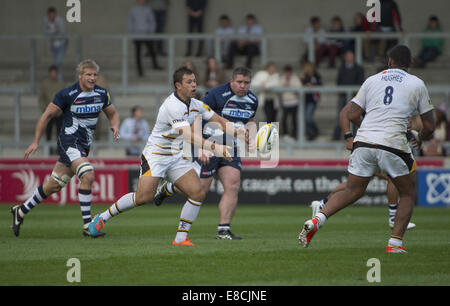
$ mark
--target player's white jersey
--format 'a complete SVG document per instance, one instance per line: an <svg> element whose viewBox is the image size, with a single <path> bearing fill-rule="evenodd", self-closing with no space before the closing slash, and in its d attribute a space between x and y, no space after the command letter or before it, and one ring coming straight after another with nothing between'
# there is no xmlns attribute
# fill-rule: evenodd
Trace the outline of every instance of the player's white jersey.
<svg viewBox="0 0 450 306"><path fill-rule="evenodd" d="M201 101L193 98L191 99L189 107L173 92L163 103L160 107L154 127L150 136L149 136L145 150L151 147L151 152L154 154L165 155L174 155L182 152L183 148L183 137L179 134L177 129L184 126L190 126L194 121L195 117L199 115L206 121L210 120L214 113L210 108Z"/></svg>
<svg viewBox="0 0 450 306"><path fill-rule="evenodd" d="M407 125L407 121L417 110L421 115L433 109L430 100L427 88L421 79L400 69L388 69L370 77L363 83L357 95L351 100L365 110L366 114L354 140L363 142L382 145L401 150L410 153L410 149L406 137Z"/></svg>

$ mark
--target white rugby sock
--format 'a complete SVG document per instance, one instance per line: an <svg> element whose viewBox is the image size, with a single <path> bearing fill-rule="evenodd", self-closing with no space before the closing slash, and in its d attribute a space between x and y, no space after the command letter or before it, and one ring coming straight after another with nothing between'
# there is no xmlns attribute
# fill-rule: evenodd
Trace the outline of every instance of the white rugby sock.
<svg viewBox="0 0 450 306"><path fill-rule="evenodd" d="M182 212L181 210L180 220L177 233L175 239L176 244L185 240L192 225L192 224L196 219L198 215L200 208L202 204L201 202L197 202L190 199L188 199L183 207Z"/></svg>
<svg viewBox="0 0 450 306"><path fill-rule="evenodd" d="M318 228L322 227L327 220L327 217L322 213L317 213L315 217L318 221L317 226L318 224Z"/></svg>
<svg viewBox="0 0 450 306"><path fill-rule="evenodd" d="M121 197L117 202L112 205L100 215L104 220L106 222L111 218L123 212L131 209L136 206L134 198L135 198L135 193L128 193Z"/></svg>
<svg viewBox="0 0 450 306"><path fill-rule="evenodd" d="M167 192L171 195L173 195L175 193L173 187L173 183L169 182L168 183L166 186L166 192Z"/></svg>
<svg viewBox="0 0 450 306"><path fill-rule="evenodd" d="M402 241L401 237L395 236L391 236L391 237L388 242L388 245L392 247L401 247L402 245Z"/></svg>

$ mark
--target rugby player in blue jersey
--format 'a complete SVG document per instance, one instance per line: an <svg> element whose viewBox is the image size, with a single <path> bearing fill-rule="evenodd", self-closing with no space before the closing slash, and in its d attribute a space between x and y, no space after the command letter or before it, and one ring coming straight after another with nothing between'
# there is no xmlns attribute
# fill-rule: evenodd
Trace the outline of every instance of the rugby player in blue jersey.
<svg viewBox="0 0 450 306"><path fill-rule="evenodd" d="M78 82L58 92L52 102L48 106L37 123L33 142L25 151L24 158L26 159L39 148L39 141L45 130L47 124L54 117L63 115L63 125L58 136L57 147L59 158L54 167L49 180L37 187L29 199L21 205L16 205L10 209L13 216L12 228L15 235L19 236L20 227L26 214L33 208L51 195L61 190L72 178L76 174L80 181L80 186L78 192L83 222L83 236L90 236L88 226L91 221L91 205L92 195L91 188L94 181L94 170L87 157L92 143L94 133L100 112L103 111L108 118L115 140L119 139L119 116L115 108L111 103L110 96L106 89L96 85L99 67L93 60L84 60L77 66ZM101 233L97 237L105 234Z"/></svg>
<svg viewBox="0 0 450 306"><path fill-rule="evenodd" d="M238 240L242 238L235 235L230 231L231 222L237 206L238 200L238 193L240 185L240 175L242 166L238 148L236 138L230 139L220 130L211 128L206 125L203 130L203 138L213 140L218 143L226 143L234 148L234 153L232 161L227 161L223 157L209 156L203 152L199 152L194 165L198 162L201 166L199 175L202 187L205 192L209 191L213 178L216 174L223 186L224 191L219 202L219 209L220 215L216 238L230 240ZM233 123L235 127L243 127L248 123L254 121L255 114L258 106L258 98L249 90L251 81L251 71L244 67L238 67L233 72L230 81L224 84L218 86L208 91L202 101L206 104L216 113ZM155 205L161 205L164 199L169 196L178 191L171 183L165 182L158 188L154 201ZM250 124L246 127L255 127ZM250 142L254 137L249 137ZM254 135L255 131L249 135Z"/></svg>

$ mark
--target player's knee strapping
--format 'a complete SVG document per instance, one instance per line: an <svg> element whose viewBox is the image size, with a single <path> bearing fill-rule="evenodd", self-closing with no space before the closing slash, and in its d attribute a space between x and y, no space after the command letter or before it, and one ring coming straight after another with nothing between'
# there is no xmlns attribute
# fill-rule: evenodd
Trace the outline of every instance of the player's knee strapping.
<svg viewBox="0 0 450 306"><path fill-rule="evenodd" d="M88 162L86 162L79 165L76 170L76 173L79 179L81 179L83 175L84 175L89 172L93 172L94 170L93 166Z"/></svg>
<svg viewBox="0 0 450 306"><path fill-rule="evenodd" d="M52 172L51 176L62 188L66 186L69 181L70 181L71 177L65 174L64 174L60 176L55 172Z"/></svg>

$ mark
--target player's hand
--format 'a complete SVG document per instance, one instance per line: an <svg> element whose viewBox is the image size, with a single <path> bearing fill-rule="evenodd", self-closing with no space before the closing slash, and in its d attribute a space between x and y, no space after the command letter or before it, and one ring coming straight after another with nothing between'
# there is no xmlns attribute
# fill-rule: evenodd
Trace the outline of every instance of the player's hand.
<svg viewBox="0 0 450 306"><path fill-rule="evenodd" d="M409 132L411 133L410 142L412 147L418 151L422 148L422 141L419 137L418 134L418 132L414 130L410 130Z"/></svg>
<svg viewBox="0 0 450 306"><path fill-rule="evenodd" d="M236 132L237 138L242 141L243 141L248 144L249 142L249 132L246 128L240 127L242 128L238 128Z"/></svg>
<svg viewBox="0 0 450 306"><path fill-rule="evenodd" d="M254 140L250 141L248 143L247 149L249 153L254 153L256 150L256 144Z"/></svg>
<svg viewBox="0 0 450 306"><path fill-rule="evenodd" d="M25 151L24 155L24 159L28 159L29 156L37 150L39 146L38 143L33 142Z"/></svg>
<svg viewBox="0 0 450 306"><path fill-rule="evenodd" d="M116 127L112 127L110 128L113 133L113 137L115 141L119 139L120 138L119 129Z"/></svg>
<svg viewBox="0 0 450 306"><path fill-rule="evenodd" d="M226 161L230 162L232 161L232 157L230 153L230 150L233 149L229 146L224 145L216 144L215 149L214 151L216 156L221 157L223 157Z"/></svg>
<svg viewBox="0 0 450 306"><path fill-rule="evenodd" d="M210 157L213 156L213 153L209 151L200 149L198 151L198 158L199 162L205 165L208 165L210 162Z"/></svg>
<svg viewBox="0 0 450 306"><path fill-rule="evenodd" d="M352 137L351 137L347 139L345 143L346 147L347 150L351 151L353 148L353 142L354 138Z"/></svg>

